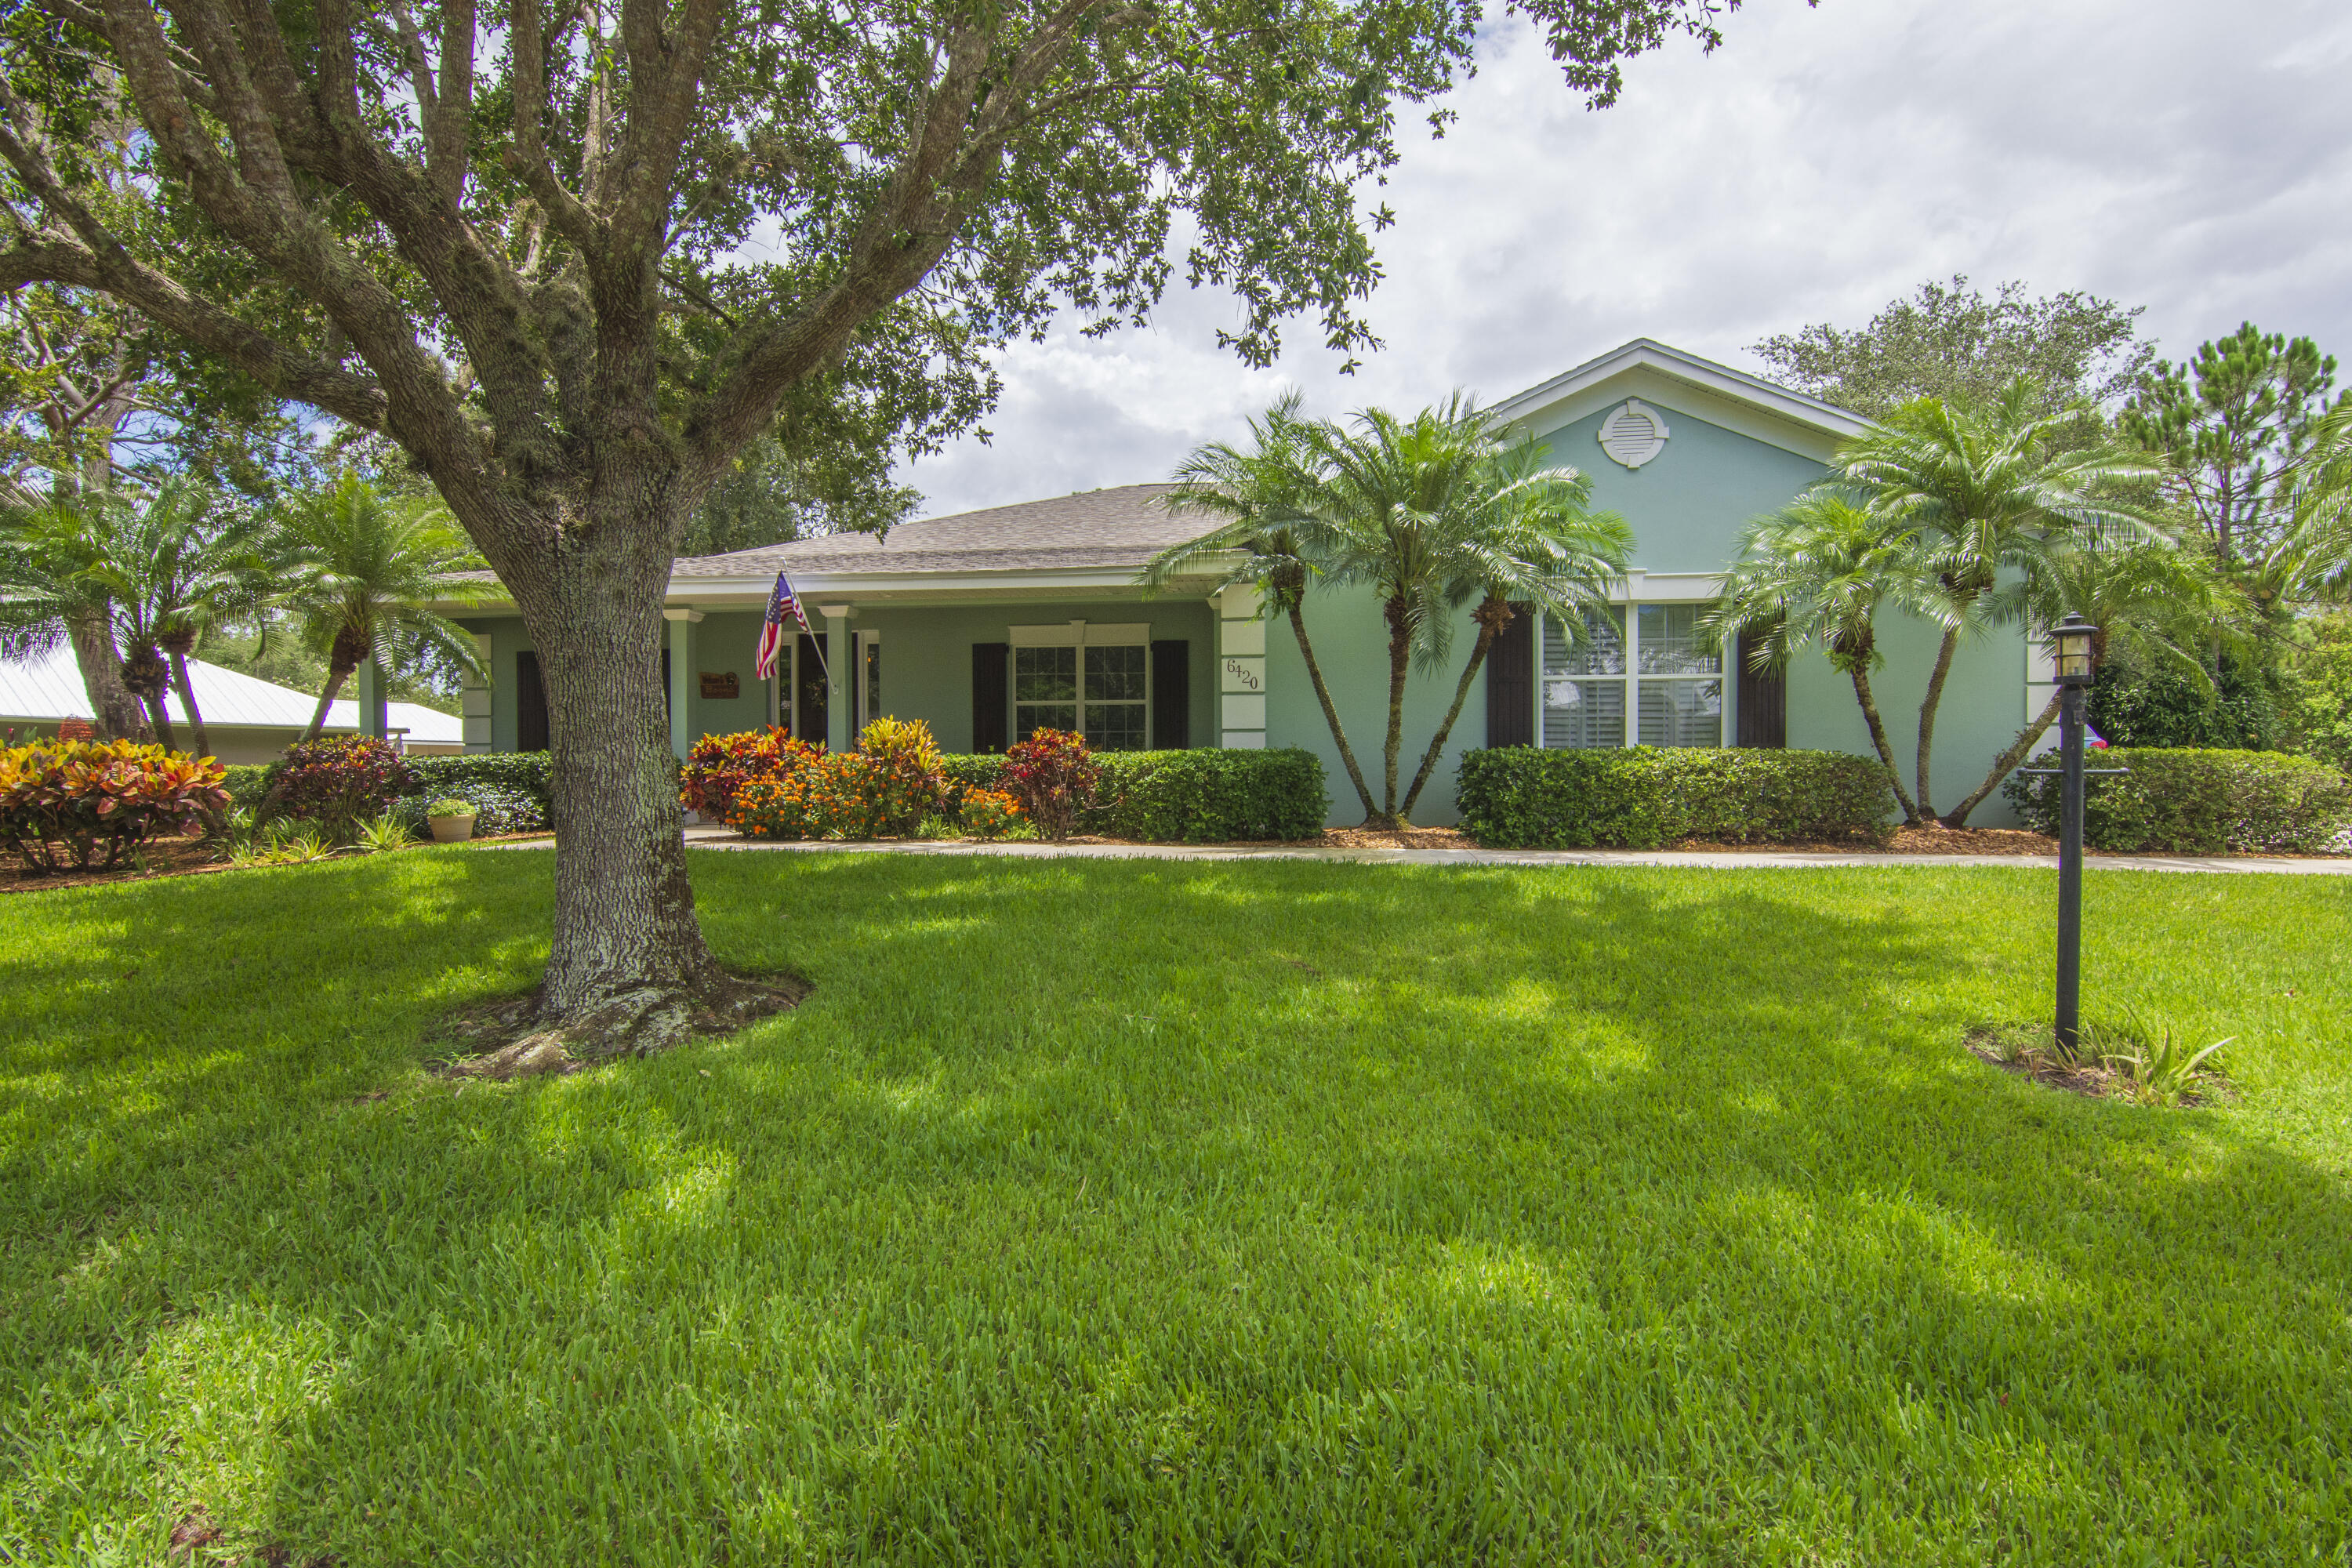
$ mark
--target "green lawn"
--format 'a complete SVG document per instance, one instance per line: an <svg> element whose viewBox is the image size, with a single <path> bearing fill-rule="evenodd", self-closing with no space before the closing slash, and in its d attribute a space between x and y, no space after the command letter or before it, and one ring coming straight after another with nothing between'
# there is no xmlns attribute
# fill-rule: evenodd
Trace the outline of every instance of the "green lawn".
<svg viewBox="0 0 2352 1568"><path fill-rule="evenodd" d="M2027 869L1680 872L698 855L705 921L730 963L806 973L814 999L734 1040L566 1079L454 1089L420 1073L422 1026L446 1006L526 985L544 951L550 856L416 849L385 860L0 899L0 1563L158 1563L172 1523L200 1504L225 1532L212 1549L341 1563L2324 1563L2352 1551L2352 880L2093 873L2090 1006L2133 1001L2233 1046L2236 1102L2185 1113L2069 1098L1964 1056L1964 1027L2045 1007L2053 879Z"/></svg>

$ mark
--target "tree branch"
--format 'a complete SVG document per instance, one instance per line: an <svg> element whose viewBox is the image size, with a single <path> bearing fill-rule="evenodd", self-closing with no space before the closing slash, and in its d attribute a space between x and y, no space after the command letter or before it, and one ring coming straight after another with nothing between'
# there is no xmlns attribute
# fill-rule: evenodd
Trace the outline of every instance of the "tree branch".
<svg viewBox="0 0 2352 1568"><path fill-rule="evenodd" d="M606 242L603 225L558 178L548 158L541 126L548 108L547 52L550 44L541 34L540 0L514 0L510 52L513 80L513 127L515 144L506 158L557 232L592 260L602 256Z"/></svg>

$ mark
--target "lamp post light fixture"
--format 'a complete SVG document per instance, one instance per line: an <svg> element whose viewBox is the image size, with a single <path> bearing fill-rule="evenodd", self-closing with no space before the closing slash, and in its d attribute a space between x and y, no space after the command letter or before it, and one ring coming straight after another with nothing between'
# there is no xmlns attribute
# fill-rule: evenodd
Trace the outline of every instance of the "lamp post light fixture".
<svg viewBox="0 0 2352 1568"><path fill-rule="evenodd" d="M2079 1042L2081 889L2085 779L2084 756L2086 693L2095 678L2093 647L2099 628L2071 612L2052 632L2056 682L2060 689L2062 803L2054 1035L2061 1051L2071 1057Z"/></svg>

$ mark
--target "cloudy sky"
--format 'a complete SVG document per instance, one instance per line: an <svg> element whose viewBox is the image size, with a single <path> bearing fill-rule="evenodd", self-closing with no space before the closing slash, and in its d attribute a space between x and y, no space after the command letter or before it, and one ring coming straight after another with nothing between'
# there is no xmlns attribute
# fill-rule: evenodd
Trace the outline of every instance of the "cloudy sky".
<svg viewBox="0 0 2352 1568"><path fill-rule="evenodd" d="M1252 373L1214 344L1233 309L1218 295L1171 295L1152 329L1088 342L1066 331L1008 351L992 444L969 439L905 469L929 515L1161 477L1194 444L1229 437L1286 386L1303 388L1311 412L1335 414L1370 403L1415 407L1461 385L1493 402L1633 336L1649 336L1751 370L1758 338L1823 319L1853 327L1924 279L1965 272L1979 286L2022 279L2036 294L2079 288L2147 308L2143 330L2174 358L2248 318L2352 357L2352 6L2336 0L1749 0L1712 58L1681 46L1633 63L1619 106L1587 113L1528 33L1507 22L1482 43L1479 77L1452 99L1462 121L1444 140L1413 139L1386 193L1401 221L1379 243L1387 275L1370 309L1387 347L1346 378L1306 321L1279 365Z"/></svg>

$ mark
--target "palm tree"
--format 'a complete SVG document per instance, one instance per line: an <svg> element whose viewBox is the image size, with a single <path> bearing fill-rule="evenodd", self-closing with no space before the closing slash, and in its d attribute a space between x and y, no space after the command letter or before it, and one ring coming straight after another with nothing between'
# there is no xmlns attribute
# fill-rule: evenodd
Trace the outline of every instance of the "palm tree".
<svg viewBox="0 0 2352 1568"><path fill-rule="evenodd" d="M2113 544L2084 538L2052 552L2022 587L2021 600L2031 637L2047 640L2051 628L2071 612L2096 626L2092 652L2095 674L2116 647L2127 647L2143 665L2175 668L2209 697L2214 689L2207 657L2218 640L2231 646L2245 640L2233 627L2229 582L2202 552L2180 549L2168 542L2146 541ZM1965 826L1968 817L2027 756L2058 716L2062 695L2054 687L2049 700L1995 763L1980 784L1940 821L1950 829Z"/></svg>
<svg viewBox="0 0 2352 1568"><path fill-rule="evenodd" d="M1370 826L1398 826L1409 820L1497 633L1513 618L1512 599L1529 601L1580 626L1582 607L1601 600L1623 573L1631 535L1620 518L1586 510L1587 483L1571 469L1543 466L1537 451L1510 446L1503 425L1459 395L1407 421L1374 409L1355 416L1353 432L1297 418L1297 398L1286 398L1252 426L1254 450L1203 447L1179 471L1170 505L1224 516L1230 521L1202 539L1163 552L1146 568L1145 582L1156 585L1212 556L1239 555L1228 581L1256 583L1267 595L1268 610L1289 618L1323 711ZM1391 679L1383 789L1377 801L1365 780L1307 637L1302 611L1306 589L1317 579L1372 586L1389 629ZM1475 597L1479 633L1449 710L1408 790L1399 798L1403 693L1409 667L1439 668L1449 655L1456 612Z"/></svg>
<svg viewBox="0 0 2352 1568"><path fill-rule="evenodd" d="M1262 614L1286 617L1351 784L1370 820L1379 812L1346 734L1305 625L1303 607L1307 587L1323 567L1305 552L1301 535L1311 522L1318 475L1312 453L1312 425L1297 417L1301 397L1293 391L1249 424L1250 443L1246 449L1218 442L1199 447L1175 470L1175 488L1163 502L1171 509L1225 520L1200 539L1160 552L1143 570L1146 589L1158 590L1181 574L1213 561L1226 567L1226 583L1256 586L1262 595Z"/></svg>
<svg viewBox="0 0 2352 1568"><path fill-rule="evenodd" d="M2352 400L2344 400L2319 420L2292 492L2290 522L2278 542L2253 564L2247 588L2265 605L2342 598L2352 586Z"/></svg>
<svg viewBox="0 0 2352 1568"><path fill-rule="evenodd" d="M436 657L472 673L480 667L473 640L458 626L427 607L433 602L488 597L497 592L495 582L457 577L484 566L467 537L436 498L388 498L348 469L332 485L288 507L276 522L278 566L288 584L277 599L306 646L328 657L328 677L303 739L316 739L343 683L362 664L395 647L416 656Z"/></svg>
<svg viewBox="0 0 2352 1568"><path fill-rule="evenodd" d="M0 653L15 659L45 653L64 642L72 646L98 730L103 738L144 741L152 734L147 712L133 689L115 638L115 606L101 568L122 506L111 492L94 489L9 509L0 516Z"/></svg>
<svg viewBox="0 0 2352 1568"><path fill-rule="evenodd" d="M166 671L189 721L197 755L210 754L209 738L186 661L203 632L233 616L255 609L265 597L268 576L264 524L249 511L226 510L218 494L194 481L177 478L165 481L149 500L113 531L100 575L110 593L137 689L152 689L149 703L159 736L168 747L174 743L161 689Z"/></svg>
<svg viewBox="0 0 2352 1568"><path fill-rule="evenodd" d="M1784 667L1798 647L1818 643L1834 668L1849 678L1873 742L1908 826L1924 825L1926 813L1906 787L1870 683L1871 673L1884 659L1877 647L1876 617L1884 607L1932 616L1939 612L1940 584L1917 535L1846 491L1826 485L1809 491L1779 511L1753 521L1742 531L1738 552L1706 626L1724 646L1736 647L1744 634L1751 638L1751 661L1758 671Z"/></svg>
<svg viewBox="0 0 2352 1568"><path fill-rule="evenodd" d="M1930 767L1935 724L1947 677L1960 642L2019 604L1996 598L2004 578L2032 578L2045 568L2052 552L2082 533L2105 541L2160 536L2146 512L2115 495L2116 486L2153 477L2160 470L2147 456L2107 445L2060 450L2075 410L2042 414L2040 389L2021 376L1988 405L1975 405L1924 397L1905 405L1839 450L1827 478L1916 540L1939 592L1927 612L1943 632L1920 710L1915 773L1920 819L1934 816Z"/></svg>
<svg viewBox="0 0 2352 1568"><path fill-rule="evenodd" d="M1484 618L1474 657L1480 663L1507 616L1509 594L1522 595L1580 627L1581 608L1623 574L1631 538L1621 519L1583 510L1587 490L1572 469L1538 467L1532 454L1508 447L1506 425L1457 394L1407 421L1376 408L1354 415L1351 431L1320 426L1308 438L1322 472L1306 535L1336 584L1368 584L1378 597L1388 633L1389 694L1382 810L1368 815L1367 826L1402 826L1434 760L1434 750L1405 800L1398 797L1403 703L1410 665L1440 668L1449 653L1456 610L1482 590L1507 613ZM1468 669L1435 744L1440 750L1477 668Z"/></svg>
<svg viewBox="0 0 2352 1568"><path fill-rule="evenodd" d="M1529 442L1495 450L1467 504L1433 520L1442 533L1437 554L1448 577L1445 596L1451 609L1479 597L1473 617L1479 629L1446 714L1434 734L1397 815L1406 821L1440 762L1443 749L1497 637L1517 615L1515 600L1557 618L1580 637L1589 611L1606 608L1612 589L1623 581L1633 543L1630 528L1616 512L1589 510L1590 479L1573 468L1548 464L1542 448ZM1442 661L1451 617L1434 616L1431 666ZM1501 430L1489 425L1486 435L1500 443Z"/></svg>

